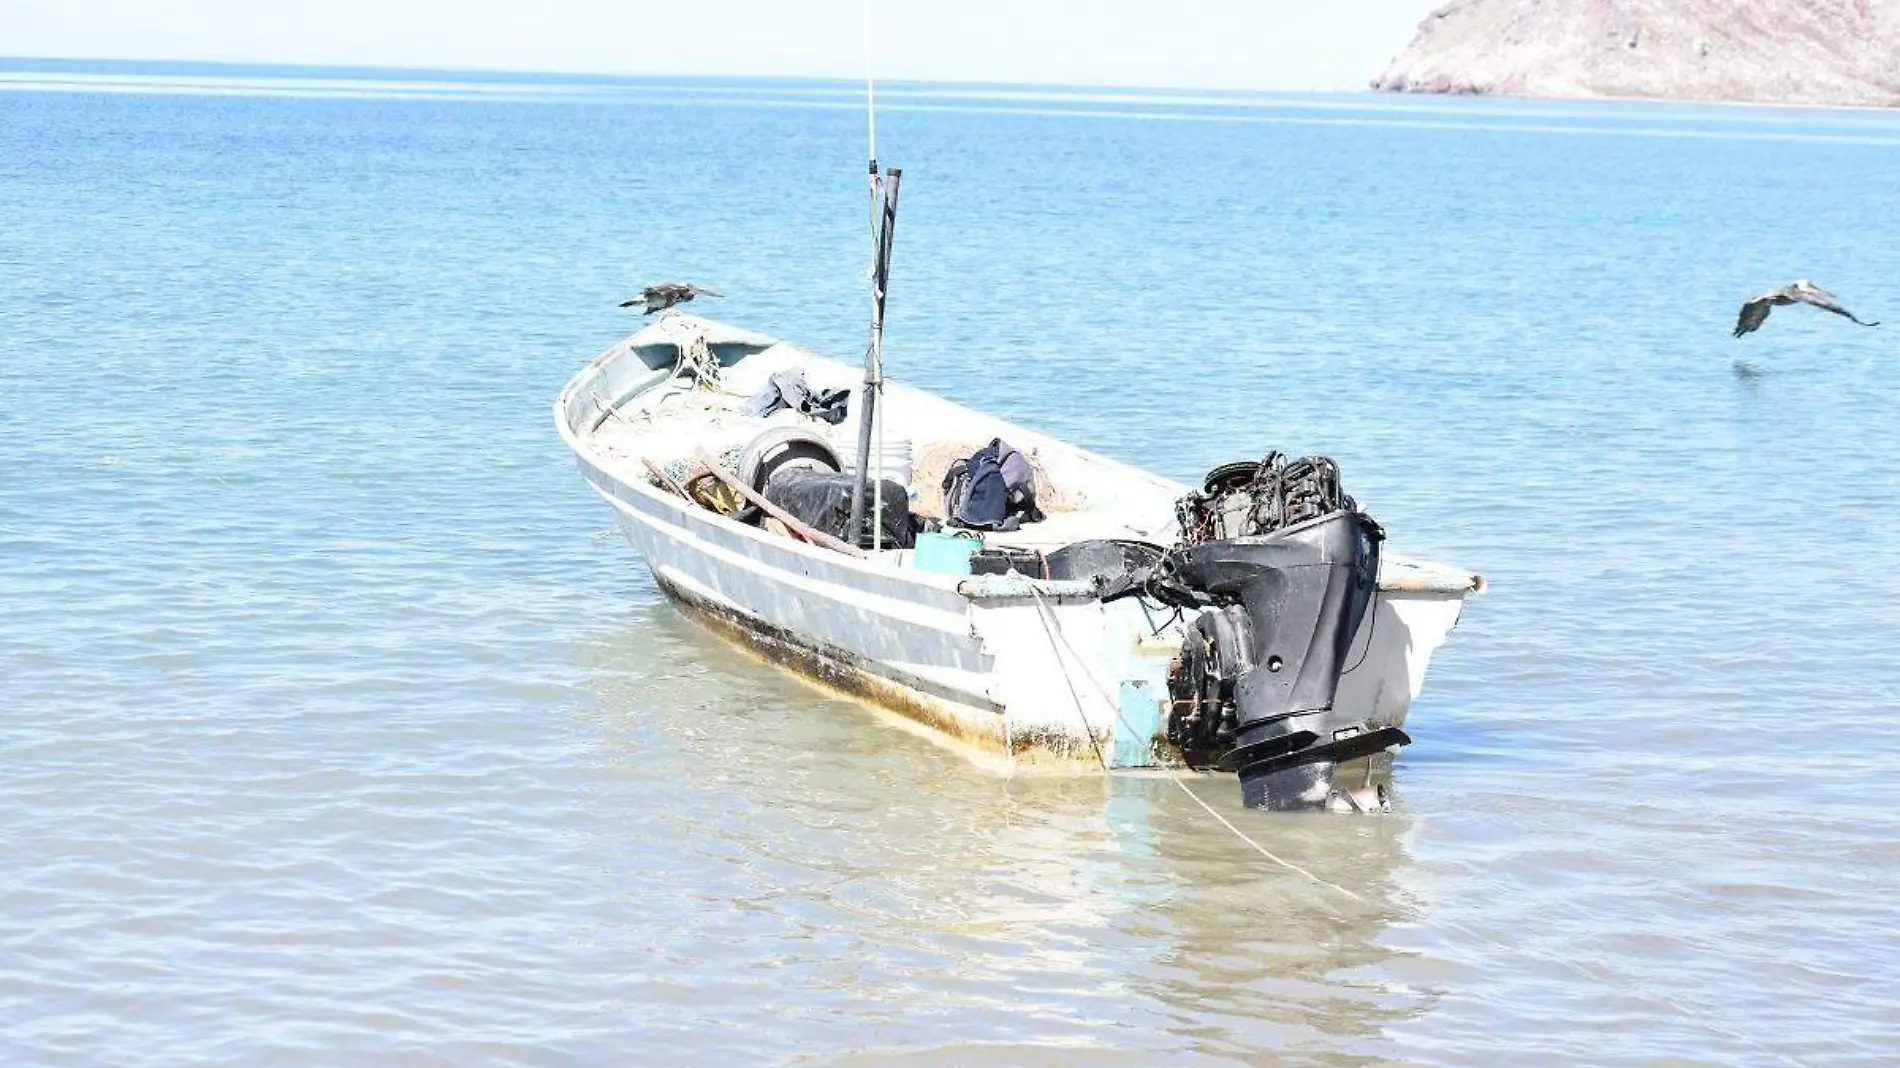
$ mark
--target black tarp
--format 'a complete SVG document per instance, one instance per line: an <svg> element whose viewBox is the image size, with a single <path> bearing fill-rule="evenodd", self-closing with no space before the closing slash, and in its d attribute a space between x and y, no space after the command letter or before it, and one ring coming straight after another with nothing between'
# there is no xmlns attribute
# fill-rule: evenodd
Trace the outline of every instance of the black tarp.
<svg viewBox="0 0 1900 1068"><path fill-rule="evenodd" d="M767 483L764 494L768 500L808 525L847 542L853 541L848 535L850 504L855 475L789 467L775 472ZM885 478L882 483L881 544L887 548L913 548L915 531L905 486ZM866 485L864 514L869 515L874 511L874 488Z"/></svg>

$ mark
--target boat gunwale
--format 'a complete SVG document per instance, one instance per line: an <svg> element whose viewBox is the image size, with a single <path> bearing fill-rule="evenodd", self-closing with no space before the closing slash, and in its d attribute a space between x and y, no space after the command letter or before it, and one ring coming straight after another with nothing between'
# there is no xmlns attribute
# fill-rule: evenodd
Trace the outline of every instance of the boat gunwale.
<svg viewBox="0 0 1900 1068"><path fill-rule="evenodd" d="M803 556L824 566L839 566L883 579L895 578L945 592L953 592L970 601L1015 600L1027 596L1026 584L1039 594L1057 602L1099 600L1087 583L1029 579L1007 585L972 581L972 576L939 574L901 567L885 559L852 556L767 532L761 528L697 506L657 486L645 477L625 478L568 423L567 410L578 390L616 358L638 358L634 341L648 326L608 346L567 381L551 406L560 438L583 464L590 485L604 496L611 496L595 480L595 475L666 505L682 528L698 520L759 544ZM1381 568L1380 590L1391 593L1467 597L1485 592L1489 582L1480 574L1437 563L1390 555L1390 562L1418 574L1388 577ZM1082 460L1142 478L1158 486L1186 493L1186 485L996 416L982 416L1074 453ZM745 335L748 343L771 342L758 350L786 344L814 358L842 362L779 339L746 331L712 320L681 316L706 326ZM629 401L671 379L669 377L614 401L604 401L596 391L593 400L601 413L588 432L590 437ZM944 404L974 412L950 398L894 383L891 388L906 389Z"/></svg>

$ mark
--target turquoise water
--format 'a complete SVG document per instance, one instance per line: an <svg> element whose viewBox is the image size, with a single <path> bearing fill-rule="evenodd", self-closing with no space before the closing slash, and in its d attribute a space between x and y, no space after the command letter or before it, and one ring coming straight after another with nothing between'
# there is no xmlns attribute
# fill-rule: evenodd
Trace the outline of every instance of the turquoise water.
<svg viewBox="0 0 1900 1068"><path fill-rule="evenodd" d="M714 313L848 357L864 343L863 119L853 86L7 63L0 68L0 1060L6 1063L1883 1064L1900 1057L1900 821L1888 801L1900 691L1900 114L1673 106L890 86L879 113L883 156L905 169L887 357L896 376L1179 478L1270 449L1329 452L1402 550L1478 569L1493 581L1432 667L1386 819L1271 819L1205 793L1273 851L1361 894L1350 901L1259 859L1165 784L996 780L714 643L667 608L565 456L547 408L565 378L633 322L612 306L643 282L682 277L729 294ZM1727 336L1740 298L1806 274L1885 330L1789 308L1744 341Z"/></svg>

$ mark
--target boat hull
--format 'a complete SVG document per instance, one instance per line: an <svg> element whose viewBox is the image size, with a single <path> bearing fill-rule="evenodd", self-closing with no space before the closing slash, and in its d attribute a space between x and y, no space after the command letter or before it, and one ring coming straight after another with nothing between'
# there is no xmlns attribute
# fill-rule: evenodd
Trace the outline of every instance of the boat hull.
<svg viewBox="0 0 1900 1068"><path fill-rule="evenodd" d="M823 550L699 509L589 446L589 437L622 401L653 384L649 368L616 366L633 355L612 349L573 381L556 406L556 419L590 486L613 508L619 527L665 594L707 628L818 685L892 713L987 766L1088 772L1173 766L1181 757L1166 740L1167 670L1182 641L1179 621L1156 620L1134 597L1103 604L1085 583L1033 582L1013 576L962 577L932 574ZM1399 726L1473 584L1411 574L1386 585L1352 646L1359 668L1342 679L1337 701L1371 726ZM1359 769L1341 766L1342 780Z"/></svg>

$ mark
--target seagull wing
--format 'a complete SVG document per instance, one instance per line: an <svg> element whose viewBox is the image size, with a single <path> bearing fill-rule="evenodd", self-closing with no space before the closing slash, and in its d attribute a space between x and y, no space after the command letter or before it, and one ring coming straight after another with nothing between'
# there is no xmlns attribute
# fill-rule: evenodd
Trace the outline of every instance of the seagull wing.
<svg viewBox="0 0 1900 1068"><path fill-rule="evenodd" d="M1867 322L1860 320L1844 307L1830 294L1823 290L1812 289L1805 292L1792 294L1798 300L1816 307L1848 318L1859 325L1868 326L1877 326L1879 322Z"/></svg>
<svg viewBox="0 0 1900 1068"><path fill-rule="evenodd" d="M1738 338L1759 328L1769 315L1772 308L1772 293L1746 302L1742 307L1732 336Z"/></svg>

